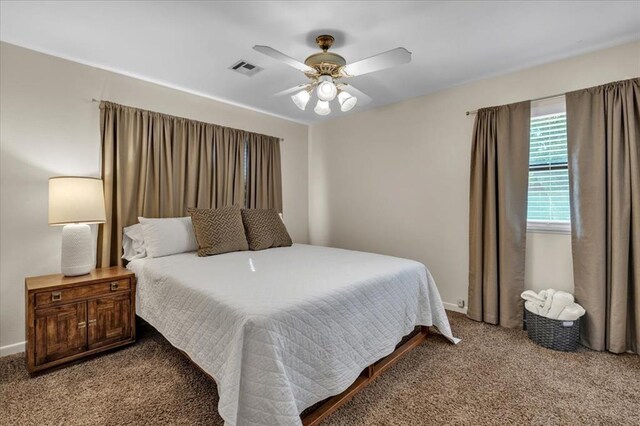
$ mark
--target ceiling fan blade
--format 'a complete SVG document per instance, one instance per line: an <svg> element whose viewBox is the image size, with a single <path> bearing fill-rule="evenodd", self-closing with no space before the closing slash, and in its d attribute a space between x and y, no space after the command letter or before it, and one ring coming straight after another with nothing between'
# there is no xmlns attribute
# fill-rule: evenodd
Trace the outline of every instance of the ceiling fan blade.
<svg viewBox="0 0 640 426"><path fill-rule="evenodd" d="M312 85L310 84L302 84L282 91L274 94L273 96L281 96L290 94L303 90L307 89Z"/></svg>
<svg viewBox="0 0 640 426"><path fill-rule="evenodd" d="M340 83L337 88L347 92L358 99L358 105L365 105L371 102L372 98L367 95L353 86L354 85L344 83Z"/></svg>
<svg viewBox="0 0 640 426"><path fill-rule="evenodd" d="M316 71L312 68L286 55L268 46L255 45L253 49L263 54L280 61L294 68L306 73L315 73Z"/></svg>
<svg viewBox="0 0 640 426"><path fill-rule="evenodd" d="M407 63L411 61L411 52L404 48L400 47L396 48L344 66L342 70L346 77L350 77L357 76L386 69L395 66Z"/></svg>

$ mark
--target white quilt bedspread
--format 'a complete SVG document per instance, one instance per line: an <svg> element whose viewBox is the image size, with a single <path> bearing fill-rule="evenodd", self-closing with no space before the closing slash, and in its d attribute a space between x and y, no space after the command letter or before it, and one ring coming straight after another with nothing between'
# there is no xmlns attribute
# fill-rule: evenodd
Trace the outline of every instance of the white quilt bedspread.
<svg viewBox="0 0 640 426"><path fill-rule="evenodd" d="M300 425L299 414L312 404L343 391L354 381L365 367L391 353L397 343L417 325L436 326L443 335L455 342L438 291L428 269L420 263L405 259L340 249L295 244L291 247L231 253L203 258L191 252L159 258L133 260L128 266L138 278L136 313L163 334L171 344L187 353L197 364L216 379L220 398L218 409L227 425Z"/></svg>

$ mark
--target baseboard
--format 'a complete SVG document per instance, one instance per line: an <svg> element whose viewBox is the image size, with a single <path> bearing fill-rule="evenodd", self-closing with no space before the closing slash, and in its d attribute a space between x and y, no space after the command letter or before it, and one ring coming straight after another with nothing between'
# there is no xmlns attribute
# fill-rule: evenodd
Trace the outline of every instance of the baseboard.
<svg viewBox="0 0 640 426"><path fill-rule="evenodd" d="M467 308L459 308L456 304L445 302L443 302L443 304L446 310L448 310L453 311L465 314L467 313Z"/></svg>
<svg viewBox="0 0 640 426"><path fill-rule="evenodd" d="M26 351L25 350L26 341L13 344L9 345L0 347L0 357L2 357L22 352Z"/></svg>

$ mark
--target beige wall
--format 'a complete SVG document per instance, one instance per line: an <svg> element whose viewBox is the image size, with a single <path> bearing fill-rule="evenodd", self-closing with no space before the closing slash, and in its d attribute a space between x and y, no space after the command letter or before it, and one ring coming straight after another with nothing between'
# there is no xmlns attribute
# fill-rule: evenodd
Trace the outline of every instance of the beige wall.
<svg viewBox="0 0 640 426"><path fill-rule="evenodd" d="M467 300L468 261L468 203L470 144L474 115L465 116L467 110L552 95L617 80L640 76L640 43L634 43L494 78L468 84L430 95L314 125L310 129L310 235L312 243L382 253L415 259L428 265L435 278L444 301L454 305L458 299ZM569 235L529 233L528 240L526 287L537 289L552 287L573 291L570 239Z"/></svg>
<svg viewBox="0 0 640 426"><path fill-rule="evenodd" d="M47 178L57 175L76 175L99 176L99 105L91 102L92 98L109 100L119 103L285 138L282 144L282 164L285 222L295 242L308 242L308 130L307 126L105 71L2 43L0 47L0 69L1 215L0 219L1 247L0 280L0 347L5 347L4 354L13 350L6 347L24 341L24 277L59 272L61 227L47 227Z"/></svg>

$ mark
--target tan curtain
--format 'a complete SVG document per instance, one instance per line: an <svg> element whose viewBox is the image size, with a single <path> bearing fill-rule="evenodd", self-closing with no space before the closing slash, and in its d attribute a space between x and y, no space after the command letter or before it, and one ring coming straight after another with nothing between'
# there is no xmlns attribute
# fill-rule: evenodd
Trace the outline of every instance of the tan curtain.
<svg viewBox="0 0 640 426"><path fill-rule="evenodd" d="M523 305L520 295L524 288L527 196L529 152L530 101L503 106L481 109L476 116L472 145L470 186L469 259L469 292L468 315L471 319L513 328L522 326Z"/></svg>
<svg viewBox="0 0 640 426"><path fill-rule="evenodd" d="M280 142L279 138L255 134L250 134L248 138L247 157L248 167L247 171L246 200L246 204L248 208L272 208L282 213L282 194L280 148Z"/></svg>
<svg viewBox="0 0 640 426"><path fill-rule="evenodd" d="M583 344L595 350L606 350L617 353L628 351L638 352L640 345L640 78L619 82L566 94L569 167L572 222L572 246L576 300L587 310L581 329Z"/></svg>
<svg viewBox="0 0 640 426"><path fill-rule="evenodd" d="M102 175L104 182L107 222L100 227L98 246L98 265L105 266L121 264L122 229L137 222L137 216L154 217L176 217L185 215L188 207L213 208L234 204L242 205L244 198L244 145L248 132L119 105L103 101L100 105L100 119L102 143Z"/></svg>
<svg viewBox="0 0 640 426"><path fill-rule="evenodd" d="M215 197L215 201L212 205L218 207L233 205L244 206L245 193L244 189L245 145L245 141L248 136L247 132L235 129L219 127L217 130L218 134L216 140L221 142L216 143Z"/></svg>

